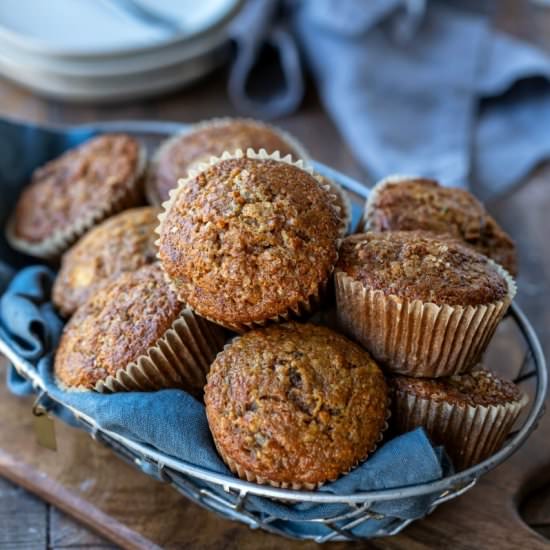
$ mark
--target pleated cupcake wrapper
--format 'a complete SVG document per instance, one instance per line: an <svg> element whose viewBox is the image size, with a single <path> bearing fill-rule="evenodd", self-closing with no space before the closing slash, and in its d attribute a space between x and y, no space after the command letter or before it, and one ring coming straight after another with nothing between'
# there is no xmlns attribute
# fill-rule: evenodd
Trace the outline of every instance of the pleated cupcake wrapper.
<svg viewBox="0 0 550 550"><path fill-rule="evenodd" d="M206 376L212 362L224 343L224 334L222 329L197 316L190 310L186 308L162 337L147 352L125 368L118 371L115 376L109 376L104 380L98 381L94 389L101 393L127 391L151 391L169 388L182 388L197 396L201 393L206 381Z"/></svg>
<svg viewBox="0 0 550 550"><path fill-rule="evenodd" d="M6 237L9 244L15 249L32 256L49 260L55 260L91 228L98 223L119 212L135 206L143 199L143 183L142 179L146 164L147 158L145 147L140 147L138 165L134 175L127 183L125 191L114 197L109 207L99 211L94 212L82 217L71 226L57 231L47 238L37 243L20 238L15 233L15 215L11 215L6 228Z"/></svg>
<svg viewBox="0 0 550 550"><path fill-rule="evenodd" d="M397 174L393 174L377 182L371 189L368 197L365 203L362 216L358 225L356 232L359 233L368 231L370 228L370 223L375 204L380 194L386 187L399 183L412 180L420 179L422 177L417 175Z"/></svg>
<svg viewBox="0 0 550 550"><path fill-rule="evenodd" d="M340 215L342 222L341 237L345 237L350 226L352 218L352 205L347 192L336 182L328 178L323 176L322 179L330 188L331 193L336 196L337 203L340 208Z"/></svg>
<svg viewBox="0 0 550 550"><path fill-rule="evenodd" d="M170 191L170 199L162 204L163 212L159 214L159 225L155 231L160 236L165 219L177 197L179 190L185 186L189 181L208 168L226 160L245 158L260 160L272 160L289 164L307 172L315 178L321 188L327 192L333 201L332 205L336 212L340 212L336 196L330 192L330 186L322 181L321 177L314 173L313 169L301 160L293 161L290 155L281 158L279 151L268 154L263 148L259 152L249 149L245 152L238 150L232 154L226 152L220 157L212 157L210 162L200 165L194 170L190 170L188 176L178 181L178 187ZM273 322L282 322L288 319L310 315L319 306L325 293L338 259L337 250L331 269L327 272L326 279L319 284L316 292L305 299L291 306L279 314L269 318L247 322L232 323L216 319L201 312L187 304L189 308L194 309L198 314L215 323L238 333L242 333L250 329L264 326ZM166 272L164 272L166 281L178 296L181 301L187 303L186 299L180 293ZM345 231L344 221L340 218L339 234L343 235ZM164 271L162 260L158 254L159 262ZM160 249L160 238L156 242L156 246ZM336 249L340 248L338 240Z"/></svg>
<svg viewBox="0 0 550 550"><path fill-rule="evenodd" d="M490 304L464 307L425 303L419 300L409 301L393 295L386 296L382 291L369 289L343 272L337 272L335 277L338 318L339 325L350 335L360 342L388 371L411 376L433 378L452 375L468 371L476 365L491 339L498 324L508 308L516 292L515 283L507 272L497 264L488 260L507 282L508 292L504 299Z"/></svg>
<svg viewBox="0 0 550 550"><path fill-rule="evenodd" d="M150 161L145 183L145 192L148 202L152 205L159 206L162 202L156 184L156 174L160 160L165 151L170 149L174 143L178 141L182 136L211 127L222 127L231 122L244 122L252 124L257 127L270 131L276 134L290 146L297 154L299 158L305 161L309 161L310 155L302 144L293 136L289 133L277 127L258 120L247 118L218 117L202 121L193 125L184 131L173 136L162 142ZM181 174L181 177L185 178L187 174Z"/></svg>
<svg viewBox="0 0 550 550"><path fill-rule="evenodd" d="M481 406L459 405L422 398L404 392L396 391L393 398L394 404L394 423L399 433L405 433L420 426L424 427L426 431L435 444L444 446L457 470L463 470L484 460L500 449L522 410L528 402L527 396L523 394L521 400L500 405Z"/></svg>

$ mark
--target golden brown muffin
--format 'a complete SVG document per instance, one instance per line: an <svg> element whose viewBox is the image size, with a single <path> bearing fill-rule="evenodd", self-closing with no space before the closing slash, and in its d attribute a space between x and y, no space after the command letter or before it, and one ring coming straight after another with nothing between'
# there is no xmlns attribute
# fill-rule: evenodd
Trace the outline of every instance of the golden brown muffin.
<svg viewBox="0 0 550 550"><path fill-rule="evenodd" d="M260 324L289 315L309 312L329 278L337 258L337 241L341 228L341 221L332 203L332 197L307 170L281 160L253 158L249 156L219 160L197 175L190 177L182 183L161 216L159 254L162 266L176 289L180 298L201 315L229 328L240 331L253 324Z"/></svg>
<svg viewBox="0 0 550 550"><path fill-rule="evenodd" d="M149 171L147 185L147 194L151 204L159 204L169 199L169 191L176 187L179 179L187 176L189 170L201 163L208 162L211 157L219 157L225 152L233 153L238 150L246 150L250 148L257 150L264 149L269 153L279 151L282 156L290 154L294 160L305 159L307 155L302 147L292 136L276 128L254 120L224 118L198 124L187 133L173 137L162 144L154 158Z"/></svg>
<svg viewBox="0 0 550 550"><path fill-rule="evenodd" d="M381 371L367 353L341 335L325 327L307 324L289 323L252 331L236 339L220 353L211 367L205 392L206 411L210 428L218 450L232 471L241 477L254 481L283 487L312 488L348 472L373 451L385 428L389 402L387 388Z"/></svg>
<svg viewBox="0 0 550 550"><path fill-rule="evenodd" d="M391 230L425 230L440 234L447 234L460 239L481 253L491 258L515 276L517 272L517 255L513 241L489 214L481 203L469 192L462 189L442 187L435 181L421 178L391 177L376 185L367 201L362 230L386 231Z"/></svg>
<svg viewBox="0 0 550 550"><path fill-rule="evenodd" d="M507 295L508 287L506 279L485 256L474 251L457 240L442 238L426 232L410 231L391 231L393 232L357 234L347 237L341 244L338 270L343 271L355 280L372 290L380 290L387 295L395 295L403 299L462 306L485 304L501 300Z"/></svg>
<svg viewBox="0 0 550 550"><path fill-rule="evenodd" d="M12 246L26 253L42 257L56 257L94 224L119 211L138 204L142 197L141 180L145 162L144 150L134 138L123 134L107 134L92 139L38 169L33 173L30 185L26 187L19 199L14 214L8 226L7 237Z"/></svg>
<svg viewBox="0 0 550 550"><path fill-rule="evenodd" d="M458 470L465 469L489 457L501 447L522 409L528 400L512 382L497 377L487 369L478 368L470 373L434 380L395 376L390 379L393 410L392 422L398 433L404 433L421 426L425 428L432 441L437 445L443 445Z"/></svg>
<svg viewBox="0 0 550 550"><path fill-rule="evenodd" d="M202 388L209 365L223 344L223 338L217 328L184 308L166 282L158 263L145 266L136 271L123 273L103 287L77 310L65 327L55 357L54 371L59 384L70 389L94 389L99 391L148 390L172 387L181 387L196 394Z"/></svg>
<svg viewBox="0 0 550 550"><path fill-rule="evenodd" d="M156 261L155 230L158 225L159 208L143 207L125 211L101 223L86 234L63 255L60 269L53 288L53 302L62 315L69 316L107 281L123 272L134 271L143 266Z"/></svg>
<svg viewBox="0 0 550 550"><path fill-rule="evenodd" d="M391 231L380 233L373 232L353 235L343 240L335 276L338 319L341 327L365 346L389 371L415 376L434 377L447 376L471 369L479 360L500 320L506 311L515 293L515 285L507 272L493 261L453 238L420 231Z"/></svg>

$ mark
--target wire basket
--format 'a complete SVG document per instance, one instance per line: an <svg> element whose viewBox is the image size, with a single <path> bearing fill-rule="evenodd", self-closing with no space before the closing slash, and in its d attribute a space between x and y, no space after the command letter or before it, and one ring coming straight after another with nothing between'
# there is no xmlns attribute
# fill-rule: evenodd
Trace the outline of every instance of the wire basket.
<svg viewBox="0 0 550 550"><path fill-rule="evenodd" d="M107 446L122 458L152 476L168 483L192 501L224 517L241 522L253 528L293 538L308 538L320 543L330 541L361 540L351 531L365 522L385 519L384 526L369 536L377 537L397 534L412 521L394 517L387 517L373 511L373 506L383 501L393 501L426 495L436 496L428 513L439 505L460 495L472 488L480 477L510 457L526 440L535 428L544 411L544 402L547 390L547 372L540 344L531 325L518 306L514 302L493 340L493 348L505 343L508 347L513 346L514 353L507 353L506 376L515 380L530 397L528 409L521 417L518 428L510 434L502 448L486 460L468 469L437 481L405 487L349 494L332 494L323 492L280 489L248 482L229 475L217 474L157 451L153 448L100 428L94 419L50 396L46 390L43 381L32 364L20 358L8 344L0 338L0 349L21 375L31 381L38 394L37 403L41 403L45 397L71 412L86 431L96 440ZM290 522L256 511L249 501L252 495L292 503L337 504L344 506L344 512L334 517L317 517L301 523L322 524L327 527L323 535L297 534L295 521ZM99 132L124 131L153 144L168 134L184 130L187 126L173 123L137 122L118 122L93 125ZM348 190L356 211L368 193L367 189L356 181L315 161L314 166L319 173L335 180ZM490 349L487 365L492 368Z"/></svg>

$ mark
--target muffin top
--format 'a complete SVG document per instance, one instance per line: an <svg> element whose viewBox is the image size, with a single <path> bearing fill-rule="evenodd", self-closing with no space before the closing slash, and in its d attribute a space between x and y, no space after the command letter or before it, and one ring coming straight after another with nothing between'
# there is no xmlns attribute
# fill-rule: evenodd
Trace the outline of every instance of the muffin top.
<svg viewBox="0 0 550 550"><path fill-rule="evenodd" d="M329 195L307 171L282 161L242 157L220 161L181 185L167 209L160 227L159 254L163 268L175 286L181 299L200 314L230 327L236 324L258 322L275 317L307 301L329 277L337 257L337 242L341 223Z"/></svg>
<svg viewBox="0 0 550 550"><path fill-rule="evenodd" d="M519 389L513 382L499 378L490 371L484 368L479 368L469 373L452 376L447 378L429 379L416 378L403 376L395 376L390 379L390 387L395 391L438 402L447 402L461 406L483 406L500 405L521 400L523 395Z"/></svg>
<svg viewBox="0 0 550 550"><path fill-rule="evenodd" d="M134 271L142 266L156 261L155 229L158 225L158 209L150 207L142 207L128 210L108 219L88 232L70 249L63 255L60 269L53 288L53 301L60 312L66 316L70 315L96 291L98 287L114 276L127 271Z"/></svg>
<svg viewBox="0 0 550 550"><path fill-rule="evenodd" d="M145 266L134 272L123 273L113 281L103 287L77 310L65 327L56 353L54 369L58 381L65 386L74 388L81 387L92 389L99 380L103 380L110 375L115 376L118 370L126 367L142 355L162 337L179 315L183 307L165 281L162 271L157 263Z"/></svg>
<svg viewBox="0 0 550 550"><path fill-rule="evenodd" d="M201 126L190 132L168 140L159 150L151 177L153 186L161 202L169 199L169 191L176 186L179 179L186 176L189 169L203 162L208 162L211 157L220 157L225 151L232 153L239 149L245 151L249 148L256 150L264 149L269 153L278 151L284 156L290 154L295 160L301 158L301 153L277 131L269 126L252 120L242 119L223 119Z"/></svg>
<svg viewBox="0 0 550 550"><path fill-rule="evenodd" d="M342 271L371 290L381 290L387 295L394 295L407 300L419 300L423 302L432 302L438 305L462 306L487 304L504 299L509 293L507 281L490 260L455 239L418 231L390 231L392 232L358 234L347 237L341 247L337 271Z"/></svg>
<svg viewBox="0 0 550 550"><path fill-rule="evenodd" d="M367 204L367 219L368 229L377 231L398 230L425 230L440 234L446 233L458 238L503 266L513 275L517 273L517 259L514 243L475 197L466 190L440 186L436 181L418 178L383 182L375 190Z"/></svg>
<svg viewBox="0 0 550 550"><path fill-rule="evenodd" d="M206 409L210 428L221 453L245 469L272 482L281 483L320 483L331 480L348 471L371 452L378 441L385 426L388 404L388 392L382 372L366 351L343 336L325 327L308 324L289 323L252 331L238 338L219 355L211 367L205 392Z"/></svg>
<svg viewBox="0 0 550 550"><path fill-rule="evenodd" d="M14 233L16 237L37 244L58 232L77 225L95 213L100 213L111 208L114 201L125 194L134 183L141 169L141 149L137 141L129 136L121 134L107 134L92 139L41 167L33 173L31 183L23 192L17 204L15 212Z"/></svg>

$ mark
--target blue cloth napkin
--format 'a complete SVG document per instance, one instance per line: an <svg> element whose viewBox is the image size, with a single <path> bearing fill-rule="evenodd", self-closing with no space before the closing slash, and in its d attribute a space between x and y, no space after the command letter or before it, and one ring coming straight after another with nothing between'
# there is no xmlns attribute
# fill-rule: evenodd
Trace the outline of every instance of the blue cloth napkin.
<svg viewBox="0 0 550 550"><path fill-rule="evenodd" d="M149 445L163 452L217 473L230 474L215 450L208 427L203 405L182 390L166 390L148 393L130 393L100 394L93 392L64 392L57 387L52 376L53 353L62 329L62 323L53 310L50 301L50 291L54 274L48 267L33 266L23 269L12 279L0 300L0 335L19 355L35 365L42 377L51 396L77 408L84 413L94 418L101 427ZM324 492L341 493L399 487L436 480L452 472L452 468L441 449L434 449L423 430L416 430L385 443L369 460L349 474L321 488ZM343 505L323 505L301 504L292 506L253 496L249 504L257 511L275 516L281 520L291 520L296 533L318 535L328 532L326 527L306 521L321 516L335 516L342 513ZM436 495L427 496L378 503L372 511L384 515L383 519L369 521L357 527L354 534L365 536L376 533L378 529L389 526L397 519L411 519L421 517L426 514ZM9 389L20 396L32 392L32 386L11 367L8 376ZM74 424L75 420L72 414L51 403L53 413ZM220 487L209 487L221 494Z"/></svg>
<svg viewBox="0 0 550 550"><path fill-rule="evenodd" d="M261 0L251 0L243 25L234 24L234 35L242 48L259 56L259 44L271 30L286 25L303 51L307 66L312 73L323 103L355 155L375 180L392 173L414 173L437 178L447 185L468 186L484 199L505 192L523 179L534 166L550 157L550 59L536 48L492 29L490 1L398 0L305 0L287 3L286 18ZM275 63L271 71L257 74L265 85L284 89L284 83L302 79L300 65L292 64L277 70ZM264 100L263 114L271 117L288 113L300 104L301 89L286 85L287 102ZM281 60L292 46L282 42L278 47ZM264 19L268 10L273 14L270 27ZM254 113L260 112L260 104L256 100ZM241 35L246 35L249 41L239 42ZM251 30L258 27L264 31L256 33Z"/></svg>

